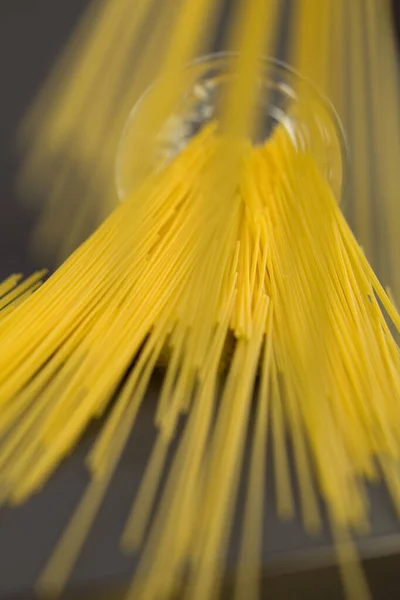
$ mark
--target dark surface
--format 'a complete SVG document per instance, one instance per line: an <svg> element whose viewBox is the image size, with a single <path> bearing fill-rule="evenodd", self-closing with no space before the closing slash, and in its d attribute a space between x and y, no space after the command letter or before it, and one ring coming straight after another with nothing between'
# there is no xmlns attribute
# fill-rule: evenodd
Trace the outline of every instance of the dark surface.
<svg viewBox="0 0 400 600"><path fill-rule="evenodd" d="M30 272L39 266L27 252L27 240L34 216L20 207L14 185L17 164L14 137L18 122L46 74L86 2L82 0L0 0L0 278L16 271ZM83 466L83 459L94 434L89 431L77 452L64 463L43 491L17 510L4 509L0 514L0 599L30 597L34 582L86 485L88 478ZM74 592L81 590L81 598L88 598L89 590L94 592L122 585L128 580L133 561L121 555L118 549L118 540L148 455L154 435L151 418L153 399L157 392L157 380L148 395L146 404L95 525L74 571L70 588ZM265 541L266 589L270 598L341 598L336 568L327 566L332 560L327 529L322 537L313 539L306 536L298 519L290 523L279 523L275 516L272 473L269 468L267 513L264 527ZM372 521L372 536L364 539L361 544L365 556L382 556L367 561L366 565L375 598L400 598L400 560L397 555L400 550L399 526L386 494L378 487L371 489ZM237 531L234 535L230 559L234 563Z"/></svg>

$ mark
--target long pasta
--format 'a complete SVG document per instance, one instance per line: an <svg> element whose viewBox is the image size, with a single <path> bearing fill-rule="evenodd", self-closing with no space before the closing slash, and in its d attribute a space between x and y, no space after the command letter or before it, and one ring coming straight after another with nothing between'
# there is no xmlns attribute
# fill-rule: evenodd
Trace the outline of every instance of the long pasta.
<svg viewBox="0 0 400 600"><path fill-rule="evenodd" d="M290 59L337 102L342 117L347 113L354 158L351 217L364 254L343 215L336 182L327 181L324 146L331 143L335 127L328 110L314 118L315 101L295 103L296 97L306 93L307 81L299 78L287 114L299 117L307 135L296 145L284 119L264 142L254 146L253 137L261 118L260 81L269 75L261 56L275 49L281 4L278 0L241 0L233 5L224 41L233 51L214 113L168 162L153 163L157 135L197 77L187 64L212 45L218 22L209 13L222 11L222 1L182 0L173 4L138 0L133 14L129 0L118 0L91 7L84 21L94 23L86 37L82 28L61 61L63 73L56 72L25 125L25 183L54 190L38 238L50 243L64 229L63 216L71 212L70 205L58 212L72 172L82 174L82 208L71 218L67 244L77 245L83 230L109 215L44 283L44 271L23 280L17 274L0 283L0 485L2 502L17 505L41 489L93 420L105 419L86 461L92 479L37 583L41 592L57 595L63 591L98 512L134 426L154 370L164 357L165 373L154 416L157 438L120 540L123 551L140 555L126 598L160 599L180 591L187 600L211 600L221 591L234 519L239 516L242 532L235 597L256 599L260 593L267 442L271 438L276 510L280 518L291 519L299 510L306 530L316 535L321 527L320 500L326 505L346 592L361 600L369 595L351 536L369 529L369 507L365 484L382 476L399 511L400 354L393 331L400 331L400 315L369 262L381 263L373 257L372 180L382 180L383 215L377 235L395 237L395 175L392 162L375 166L367 149L368 139L389 142L396 157L398 140L395 132L379 128L377 97L372 97L373 133L363 128L371 109L365 95L370 84L362 49L369 46L372 78L384 80L392 113L396 97L392 35L375 58L379 35L391 33L387 2L353 2L297 0L294 6ZM114 194L114 160L122 125L130 106L158 74L158 81L146 94L134 138L139 148L129 147L122 167L125 201L116 206ZM128 55L144 42L129 86L122 86L132 64ZM361 66L360 78L349 86L350 110L345 109L346 77ZM350 65L343 70L346 16L350 42ZM255 421L247 475L245 450L254 411ZM243 511L239 511L239 485L247 486ZM393 263L383 277L397 288ZM391 239L381 256L392 255L397 243ZM146 27L154 16L156 21L148 36ZM293 488L298 483L299 507Z"/></svg>
<svg viewBox="0 0 400 600"><path fill-rule="evenodd" d="M125 550L139 549L143 554L128 597L156 597L183 585L182 573L188 565L187 598L212 598L219 588L235 507L258 365L263 362L246 512L244 516L242 561L237 593L256 578L263 550L260 535L267 428L270 423L276 469L278 513L289 518L295 510L286 452L286 440L293 438L304 523L309 531L317 531L320 523L315 481L332 515L332 526L350 532L368 522L368 509L360 478L374 477L376 460L382 463L390 490L396 487L388 463L399 464L398 433L399 353L378 303L377 296L398 327L400 319L355 242L333 194L309 154L294 148L288 134L279 127L267 143L244 155L243 170L228 211L214 203L203 174L211 169L220 145L213 125L205 128L173 162L143 186L140 200L134 193L68 261L0 323L0 419L3 435L0 450L0 478L6 499L17 504L41 487L61 460L69 453L89 422L103 413L128 368L130 372L88 460L94 478L39 583L42 590L56 592L63 588L101 503L134 423L152 373L163 347L170 346L168 364L157 412L158 441L123 537ZM158 505L155 498L179 417L184 412L188 418ZM237 338L219 402L217 398L223 354L230 332ZM121 236L120 221L128 218L138 225L129 236ZM17 280L15 276L1 285L6 297ZM354 584L345 564L345 583L351 589ZM21 294L41 277L40 273L21 290Z"/></svg>

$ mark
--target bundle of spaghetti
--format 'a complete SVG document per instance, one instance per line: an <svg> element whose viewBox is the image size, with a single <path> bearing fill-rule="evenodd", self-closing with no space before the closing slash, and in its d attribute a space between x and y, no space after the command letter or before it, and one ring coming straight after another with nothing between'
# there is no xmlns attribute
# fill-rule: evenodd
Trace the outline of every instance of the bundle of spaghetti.
<svg viewBox="0 0 400 600"><path fill-rule="evenodd" d="M399 270L396 262L400 251L398 226L399 220L397 197L397 175L395 166L400 158L399 83L396 44L390 0L375 0L347 2L343 0L327 0L317 3L310 0L296 0L291 17L291 33L289 37L289 61L321 88L334 104L348 135L351 154L351 172L347 183L349 192L346 198L346 215L360 244L382 280L393 289L395 296L399 294Z"/></svg>
<svg viewBox="0 0 400 600"><path fill-rule="evenodd" d="M329 508L335 528L364 527L367 519L367 504L362 480L376 477L374 461L385 462L389 454L394 464L398 464L398 414L399 354L373 293L378 294L399 327L399 318L352 237L332 195L308 156L300 157L280 146L279 137L272 142L268 157L257 155L248 175L250 195L243 193L242 201L253 215L254 195L268 207L260 221L262 235L256 237L264 247L259 259L268 266L261 284L270 299L263 320L266 338L258 400L259 426L254 441L252 483L248 497L249 507L256 508L256 513L247 512L244 524L244 558L249 549L250 573L260 566L260 531L265 463L267 420L269 415L273 439L278 511L284 516L290 516L294 509L288 465L286 435L293 440L301 496L301 508L306 526L311 531L318 529L320 518L310 470L310 458L317 468L317 481ZM254 385L254 362L247 363L244 339L236 333L238 340L227 377L215 425L210 419L210 408L198 403L198 414L192 413L172 467L165 494L151 528L142 564L131 589L131 597L158 597L161 591L173 589L188 562L192 570L186 593L189 598L213 597L229 533L243 457L243 439L248 422L250 391ZM154 460L150 462L147 493L139 496L124 536L124 543L135 547L141 538L159 456L157 447ZM258 304L257 278L252 306L254 322L250 340L260 361L259 331L256 327ZM363 597L365 585L357 572L351 581L355 597ZM250 593L245 560L240 590ZM241 310L239 270L236 311ZM244 226L242 241L247 238Z"/></svg>
<svg viewBox="0 0 400 600"><path fill-rule="evenodd" d="M196 247L195 239L190 246L188 231L195 232L198 227L191 223L196 205L175 226L174 213L178 207L183 211L189 200L190 182L186 185L176 176L168 171L154 187L154 193L146 195L146 202L126 203L113 214L86 243L82 245L38 291L3 322L2 333L10 338L8 347L2 344L1 357L2 362L0 399L6 415L1 420L2 428L10 426L10 436L5 438L1 460L2 464L17 447L18 462L21 469L28 468L33 457L32 450L42 449L43 461L36 461L38 468L30 482L26 479L26 490L39 484L59 458L66 453L93 414L101 414L102 398L80 405L87 417L71 420L71 430L65 429L65 441L61 441L59 450L48 464L45 440L64 413L74 416L74 409L80 406L78 388L73 383L75 377L79 382L79 372L89 374L88 368L83 369L86 359L92 367L96 367L96 341L101 344L108 326L118 317L123 320L125 302L131 306L130 316L136 313L130 293L138 277L142 274L141 286L137 286L136 309L138 313L146 297L153 292L152 280L154 273L150 266L160 269L160 264L166 263L163 274L164 280L169 276L164 288L159 284L160 296L154 296L147 304L150 316L153 303L164 302L185 274ZM21 452L20 431L13 428L14 420L22 416L28 408L34 415L35 435L25 439L26 453ZM150 325L143 325L131 339L124 351L126 366L119 365L121 377L148 332ZM196 144L187 154L186 167L191 168L194 176L208 155L203 142L202 156L196 160ZM94 386L91 396L99 395L109 400L118 381L117 371L112 369L113 375L107 386ZM128 218L139 225L124 239L121 223ZM71 381L63 395L58 388L68 375ZM175 276L170 271L184 251L184 257ZM158 232L166 229L164 244L157 244ZM50 297L58 304L56 310L48 311ZM6 476L10 486L19 471L13 468L14 475ZM168 254L172 247L176 253L168 264ZM113 335L113 347L118 338L118 326ZM121 244L125 249L125 260L121 261ZM129 338L129 328L125 322L125 335ZM197 222L202 223L202 215L197 214ZM35 403L38 392L40 401Z"/></svg>
<svg viewBox="0 0 400 600"><path fill-rule="evenodd" d="M246 487L236 597L257 598L262 561L267 439L271 435L277 511L282 518L291 518L296 510L290 473L288 444L293 445L302 518L310 534L320 530L319 494L327 506L347 589L358 599L368 595L362 575L355 566L351 535L369 525L365 482L383 476L399 510L399 352L388 321L399 330L400 318L346 223L321 162L323 139L316 135L313 104L302 103L300 117L310 128L311 147L295 145L285 129L278 127L265 145L254 148L251 139L260 115L257 99L262 54L275 46L274 33L280 6L278 0L236 2L227 36L228 46L236 50L219 107L218 122L205 125L175 159L155 170L152 159L157 133L195 76L184 65L210 44L209 11L221 5L210 0L183 0L175 13L166 2L140 59L141 68L121 106L120 118L145 80L148 63L152 76L160 71L159 81L148 96L136 134L139 150L126 158L137 177L126 198L84 243L36 290L37 278L8 300L0 324L0 485L2 501L17 505L38 491L75 446L91 421L104 417L102 429L86 461L93 477L40 580L40 588L53 594L63 590L102 503L142 405L152 373L164 352L166 372L155 412L156 442L121 539L124 550L139 552L139 563L128 595L132 598L166 598L182 586L187 599L206 600L216 597L224 574L230 537L237 510L239 485ZM53 183L64 190L64 158L72 148L85 178L96 161L92 185L82 197L82 212L90 213L98 193L111 197L108 165L120 133L111 108L117 105L119 84L127 71L126 54L150 10L150 1L140 0L135 18L128 22L128 0L104 4L83 55L86 62L63 60L75 77L66 97L57 76L50 88L56 102L41 136L35 128L48 107L47 91L27 133L34 140L28 173L42 177L45 158L57 152ZM122 51L115 54L115 80L103 81L99 66L114 61L111 49L119 34L123 37ZM248 478L243 476L245 447L253 408L256 414ZM175 31L158 61L152 53L169 18ZM101 89L106 93L91 115L90 97ZM335 126L326 119L321 125L329 143ZM111 44L103 54L99 30ZM311 59L306 49L298 54L306 66ZM3 284L6 296L15 284L12 279ZM176 441L171 468L165 466ZM81 218L73 214L73 224L79 229ZM319 84L326 71L318 65ZM183 434L178 437L178 425L184 420ZM80 115L90 119L84 128ZM61 196L53 200L58 211Z"/></svg>
<svg viewBox="0 0 400 600"><path fill-rule="evenodd" d="M157 441L122 540L127 551L144 547L129 597L164 597L181 585L184 571L187 598L213 598L220 583L237 500L254 390L256 394L256 426L252 451L237 589L257 598L257 572L261 568L267 435L272 435L277 511L285 519L295 514L287 442L293 443L303 522L310 533L320 529L316 484L329 508L334 529L342 533L367 526L369 512L363 483L382 472L398 506L399 352L379 305L380 301L398 330L400 319L350 232L334 196L311 156L294 148L286 131L278 129L264 147L252 149L249 143L243 154L241 176L232 196L218 204L210 183L216 184L214 165L226 143L211 124L163 171L152 176L137 193L120 205L98 230L36 292L2 321L0 329L0 383L1 415L0 477L3 501L20 502L39 489L78 440L88 423L102 414L123 381L115 403L87 460L94 477L40 581L42 588L56 592L63 587L97 513L134 423L162 348L169 346L167 369L156 412ZM154 503L167 456L181 414L188 415L159 505ZM219 371L226 343L232 334L236 340L225 376ZM349 585L364 590L363 578L354 573ZM129 233L120 225L128 219L134 226Z"/></svg>
<svg viewBox="0 0 400 600"><path fill-rule="evenodd" d="M4 482L10 496L17 500L40 485L59 461L71 448L91 418L102 413L127 368L154 324L155 311L168 301L173 304L170 294L179 295L180 287L198 259L201 269L216 257L210 250L210 243L217 234L219 226L231 218L231 185L224 191L218 180L225 180L215 167L227 153L228 146L219 144L213 153L212 169L203 168L203 162L209 159L204 140L210 132L207 128L187 152L188 162L174 164L160 175L151 176L129 202L115 211L105 223L69 258L28 303L20 307L14 319L5 319L3 332L13 338L7 348L3 345L0 394L4 411L2 426L6 432L5 443L0 461L4 466L14 454L18 454L17 465L5 471ZM257 2L248 17L249 24L258 24L257 44L251 45L239 67L241 78L235 85L237 90L250 67L257 64L263 37L262 20L256 18L265 14L265 3ZM159 293L148 304L148 315L133 336L127 326L124 311L125 302L130 306L129 314L134 315L153 292L152 282L157 280L162 265L165 288L159 283ZM194 201L186 211L191 198L191 177L184 185L177 173L188 167L195 181L202 169L207 173L204 184L207 203L197 205ZM201 335L192 336L191 343L195 363L204 359L204 352L214 327L214 319L204 318ZM184 49L171 49L169 72L175 79L195 43L187 38ZM76 409L78 418L74 418L48 454L46 440L52 437L66 414L73 415ZM246 91L240 132L235 125L234 135L239 139L251 120L252 104ZM79 399L83 373L87 384L92 370L94 383L86 403L81 405ZM248 145L231 144L229 166L240 158ZM110 352L100 360L101 349L95 343L104 344L103 335L107 330L110 341ZM57 309L63 316L61 320L47 309L50 296L57 302ZM211 310L217 301L217 296L205 295L203 310ZM160 83L171 96L176 93L169 78L165 76ZM22 432L15 427L15 422L31 409L31 415L23 422ZM98 370L104 359L108 363L115 353L113 369ZM136 284L136 310L128 294ZM163 325L164 339L171 327L171 317ZM122 333L127 345L121 355L119 351ZM66 373L71 381L60 397L60 389L65 386ZM161 398L160 406L169 395L168 384ZM200 141L202 153L192 167ZM250 28L245 29L244 44L248 43ZM35 436L26 426L27 422L35 427ZM187 23L189 15L183 14L182 25ZM70 285L76 276L82 283ZM136 224L134 229L125 226L126 222ZM187 328L194 315L188 314ZM155 112L161 112L157 106L150 104ZM40 400L36 405L35 398L40 391ZM169 203L170 194L174 194L174 201ZM26 473L23 484L19 476ZM210 188L217 184L218 193ZM30 321L33 312L37 320Z"/></svg>
<svg viewBox="0 0 400 600"><path fill-rule="evenodd" d="M182 292L169 328L166 315L155 325L88 460L95 477L44 574L41 585L56 589L63 583L99 507L133 423L167 331L170 336L171 352L156 419L160 434L122 540L126 549L137 549L146 538L143 555L129 597L166 597L180 584L186 565L190 565L186 591L188 598L213 598L218 587L232 523L258 365L262 373L257 394L257 434L254 438L247 506L243 523L243 547L238 589L251 585L256 598L256 572L261 562L260 526L262 522L267 432L271 427L278 513L288 519L295 510L288 464L287 440L294 445L303 520L308 531L319 531L320 518L312 466L316 465L316 481L332 516L333 527L342 532L367 526L368 509L363 480L374 480L382 470L390 489L397 490L399 453L398 440L399 353L378 302L379 298L398 329L400 318L373 273L348 228L333 195L309 155L298 155L282 130L263 148L251 151L229 220L214 221L221 235L209 238L209 262L192 272L197 275ZM166 456L181 412L188 413L187 421L155 516L146 535ZM228 331L232 331L237 341L223 384L222 396L218 404L219 368ZM215 327L201 353L201 326L209 309ZM360 597L365 584L357 574L350 582ZM217 292L219 303L205 306ZM58 427L65 427L65 415Z"/></svg>

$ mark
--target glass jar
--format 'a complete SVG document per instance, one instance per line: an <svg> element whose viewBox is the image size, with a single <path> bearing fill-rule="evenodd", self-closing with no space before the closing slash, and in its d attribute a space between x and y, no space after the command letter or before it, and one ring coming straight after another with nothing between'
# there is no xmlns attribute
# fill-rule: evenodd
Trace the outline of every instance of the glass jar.
<svg viewBox="0 0 400 600"><path fill-rule="evenodd" d="M348 147L343 128L334 107L313 83L283 62L267 58L262 61L259 78L256 109L259 116L258 132L253 141L256 145L268 138L275 126L280 125L287 131L295 147L310 152L339 201L342 195L349 159ZM162 167L182 150L203 125L212 120L218 123L220 99L226 85L233 76L232 61L236 58L234 53L215 53L200 58L190 64L185 71L183 90L179 92L175 110L168 117L152 144L152 164L155 169ZM140 155L140 145L137 130L142 118L146 101L150 94L158 94L156 81L141 97L131 110L121 137L116 158L116 185L119 199L123 200L139 182L140 176L135 165L135 156Z"/></svg>

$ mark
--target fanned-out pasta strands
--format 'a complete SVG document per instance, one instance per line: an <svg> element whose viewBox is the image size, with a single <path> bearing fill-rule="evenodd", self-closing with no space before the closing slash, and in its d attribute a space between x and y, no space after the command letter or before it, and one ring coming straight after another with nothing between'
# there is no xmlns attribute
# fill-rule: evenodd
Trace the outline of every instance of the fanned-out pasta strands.
<svg viewBox="0 0 400 600"><path fill-rule="evenodd" d="M87 238L45 282L41 271L24 280L17 274L0 283L0 503L19 504L38 492L76 446L92 420L101 427L85 462L92 478L38 582L40 592L57 596L63 592L99 511L144 402L153 372L162 366L163 380L154 412L155 443L121 535L121 550L137 554L137 567L126 595L133 600L166 600L178 592L186 600L213 600L221 590L235 518L240 518L239 558L234 597L255 600L261 595L260 576L264 556L267 444L271 440L276 512L282 520L300 513L307 533L318 534L327 512L347 596L359 600L370 597L352 536L368 532L370 507L366 483L381 478L400 512L400 353L395 336L400 332L400 316L386 287L389 283L397 296L396 158L400 154L396 63L388 0L294 0L290 19L289 60L303 75L287 86L283 67L260 59L275 53L283 3L278 0L162 0L99 0L90 7L20 131L24 155L20 174L25 190L46 195L36 237L46 251L57 245L66 253ZM219 60L192 61L212 48L223 9L227 18L222 44L233 52L219 73ZM346 142L338 140L336 114L324 96L331 98L347 128L353 153L347 198L339 189L346 178ZM278 87L288 104L276 107L260 92L275 67L283 73ZM278 122L266 142L254 146L255 133L267 115ZM165 151L162 140L169 125L173 130ZM376 160L371 160L368 141L376 142ZM323 91L314 95L307 77ZM239 487L243 486L244 507L241 511ZM116 203L115 170L120 203Z"/></svg>
<svg viewBox="0 0 400 600"><path fill-rule="evenodd" d="M208 404L208 397L211 391L210 386L215 387L219 363L223 350L223 343L228 330L228 318L233 305L234 298L234 285L232 285L232 292L227 304L226 314L217 329L213 344L205 380L198 397L194 400L195 412L204 410ZM143 541L143 528L148 524L149 508L154 502L154 494L144 482L144 487L140 490L140 495L136 500L124 533L123 543L125 547L135 547ZM192 427L197 423L195 418L192 425L188 423L187 436L192 435L182 441L182 459L188 461L194 482L196 481L197 473L200 466L199 460L201 459L205 438L201 437L207 433L207 429L199 428L192 432ZM154 475L155 468L149 463L146 478ZM171 477L171 492L175 486L176 480ZM176 470L176 476L182 477L185 472ZM148 517L143 520L143 510ZM154 451L154 455L157 456L157 446ZM209 419L212 413L207 413ZM183 516L181 507L181 522ZM190 440L194 434L196 438ZM211 394L210 401L214 400ZM202 421L203 425L208 421ZM179 465L178 459L175 465ZM202 444L198 441L203 439ZM175 501L179 501L178 496Z"/></svg>
<svg viewBox="0 0 400 600"><path fill-rule="evenodd" d="M140 552L138 568L127 596L155 600L181 588L188 599L211 600L219 589L236 508L238 485L247 482L237 594L247 586L254 599L257 595L256 571L262 562L262 523L267 433L271 436L279 516L289 518L299 507L306 530L315 533L321 525L318 490L332 517L332 527L346 535L367 530L369 509L364 480L376 478L379 464L396 503L398 484L394 471L400 458L399 431L400 353L379 303L398 329L400 318L349 229L332 190L309 152L294 147L286 131L278 127L265 145L253 148L247 139L234 183L227 186L215 170L226 138L211 123L171 163L136 190L59 270L3 320L0 329L0 481L4 502L19 503L40 489L77 442L91 421L102 416L116 393L116 400L86 461L93 479L40 579L39 588L47 592L62 592L98 512L135 422L151 377L163 351L167 348L164 382L155 414L156 442L122 536L123 550ZM241 474L258 372L260 379L255 400L255 427L248 479ZM296 505L287 442L292 444L300 507ZM364 587L361 571L351 584L348 571L346 588ZM173 446L182 414L186 420L175 450ZM8 295L19 280L13 277L2 287ZM133 226L130 233L119 225L130 218ZM228 343L232 344L232 355L225 356ZM246 565L246 554L251 555L252 566ZM172 451L172 465L165 469Z"/></svg>
<svg viewBox="0 0 400 600"><path fill-rule="evenodd" d="M70 259L48 280L43 288L33 298L29 306L21 306L18 314L21 318L13 332L13 341L6 350L3 348L4 359L10 368L18 363L31 351L34 345L36 349L24 366L26 377L30 377L45 352L49 352L61 335L66 335L72 319L88 310L94 310L95 305L101 297L102 291L114 294L113 284L116 276L120 277L127 265L131 263L131 268L135 268L135 263L128 254L119 258L120 249L115 243L115 258L111 256L116 262L117 268L111 273L109 278L104 278L107 272L107 261L111 259L107 251L115 235L122 239L115 227L120 221L121 213L129 214L131 208L126 204L117 210L95 235L93 239L95 244L99 239L99 249L103 248L103 252L99 254L97 264L88 256L88 262L84 262L86 245L79 249L74 257ZM31 346L27 345L24 338L26 331L22 326L22 315L30 322L30 310L34 310L38 320L29 324L30 330L40 326L40 331ZM82 258L81 266L78 272L80 277L85 277L85 291L75 287L68 286L69 266L76 269L76 258ZM46 314L47 304L46 300L47 294L54 290L53 297L59 299L59 308L63 315L63 319L57 319L51 314ZM7 394L13 394L17 390L17 380L13 386L9 377L0 394L0 398L3 403L6 397L6 389L10 390ZM146 247L136 255L136 260L140 261L141 257L145 255ZM5 381L8 371L3 367L0 380ZM39 339L44 339L43 349L38 348ZM97 290L96 296L90 296L89 289ZM151 236L146 240L149 248L153 242ZM40 314L44 314L44 320L39 322ZM33 365L30 370L26 370L29 364ZM169 199L167 195L160 200ZM16 334L21 331L21 338ZM101 304L96 307L101 309Z"/></svg>

